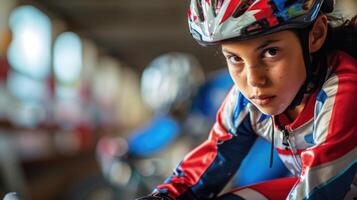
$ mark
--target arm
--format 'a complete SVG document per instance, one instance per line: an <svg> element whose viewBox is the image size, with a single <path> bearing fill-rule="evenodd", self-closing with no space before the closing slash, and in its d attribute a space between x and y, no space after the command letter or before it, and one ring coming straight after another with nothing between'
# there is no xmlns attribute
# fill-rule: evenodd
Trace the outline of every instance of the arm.
<svg viewBox="0 0 357 200"><path fill-rule="evenodd" d="M357 86L356 65L346 65L352 68L345 67L343 73L336 72L336 74L326 82L318 96L315 112L314 135L315 145L302 153L301 158L303 166L300 179L290 193L287 199L344 199L346 195L349 191L357 170L357 144L356 140L357 128L356 124L357 114L357 106L356 102L357 96Z"/></svg>
<svg viewBox="0 0 357 200"><path fill-rule="evenodd" d="M256 136L251 127L250 119L248 111L245 106L238 106L243 100L241 95L235 95L231 92L220 109L217 115L217 120L210 132L209 138L203 143L187 155L178 166L173 175L166 180L164 184L158 186L155 190L156 193L163 194L174 199L212 199L219 193L235 173L243 159L256 139ZM239 117L239 123L234 133L228 132L225 124L232 124L231 122L227 122L227 120L237 121Z"/></svg>

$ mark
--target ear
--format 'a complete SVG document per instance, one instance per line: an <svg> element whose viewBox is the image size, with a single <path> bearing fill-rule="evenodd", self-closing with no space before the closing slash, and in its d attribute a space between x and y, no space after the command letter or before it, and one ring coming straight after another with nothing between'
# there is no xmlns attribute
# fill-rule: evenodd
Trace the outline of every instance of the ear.
<svg viewBox="0 0 357 200"><path fill-rule="evenodd" d="M310 53L313 53L317 51L321 48L325 41L327 34L327 30L328 28L327 23L327 19L326 15L322 14L320 14L316 20L309 34L309 49Z"/></svg>

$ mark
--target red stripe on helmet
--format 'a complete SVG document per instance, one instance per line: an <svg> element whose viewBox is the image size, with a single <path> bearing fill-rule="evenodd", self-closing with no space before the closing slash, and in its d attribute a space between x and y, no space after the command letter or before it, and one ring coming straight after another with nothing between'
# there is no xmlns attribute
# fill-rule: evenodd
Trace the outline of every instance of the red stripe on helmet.
<svg viewBox="0 0 357 200"><path fill-rule="evenodd" d="M191 15L191 9L188 9L188 17L191 21L192 20Z"/></svg>
<svg viewBox="0 0 357 200"><path fill-rule="evenodd" d="M231 0L222 19L220 23L221 24L227 20L232 14L236 9L240 2L240 0Z"/></svg>
<svg viewBox="0 0 357 200"><path fill-rule="evenodd" d="M254 10L259 11L255 14L254 15L255 17L257 21L258 21L264 18L271 18L273 15L273 10L271 6L268 2L268 0L260 0L253 4L248 10L248 11L252 11Z"/></svg>
<svg viewBox="0 0 357 200"><path fill-rule="evenodd" d="M279 25L279 23L278 19L274 16L270 17L267 19L271 27L276 26L278 23Z"/></svg>

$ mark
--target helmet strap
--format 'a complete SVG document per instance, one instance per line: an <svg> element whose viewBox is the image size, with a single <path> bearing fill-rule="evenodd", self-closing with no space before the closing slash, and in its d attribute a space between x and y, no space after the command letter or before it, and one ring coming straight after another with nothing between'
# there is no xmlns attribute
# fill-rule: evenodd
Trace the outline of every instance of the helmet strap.
<svg viewBox="0 0 357 200"><path fill-rule="evenodd" d="M309 51L309 39L310 25L309 27L301 29L297 29L296 32L300 41L305 67L306 74L306 78L304 83L300 88L298 92L293 100L289 106L290 110L301 104L302 101L305 93L306 93L309 85L312 81L312 72L313 74L312 66L313 68L312 63Z"/></svg>

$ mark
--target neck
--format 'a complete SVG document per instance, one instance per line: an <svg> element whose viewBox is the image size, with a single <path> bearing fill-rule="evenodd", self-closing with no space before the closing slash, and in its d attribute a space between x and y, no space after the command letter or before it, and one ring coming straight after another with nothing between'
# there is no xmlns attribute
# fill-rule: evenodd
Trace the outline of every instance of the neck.
<svg viewBox="0 0 357 200"><path fill-rule="evenodd" d="M291 121L294 121L302 111L304 108L308 97L306 94L303 98L302 102L299 105L292 109L287 109L285 112L285 113Z"/></svg>

